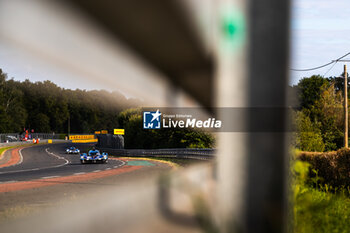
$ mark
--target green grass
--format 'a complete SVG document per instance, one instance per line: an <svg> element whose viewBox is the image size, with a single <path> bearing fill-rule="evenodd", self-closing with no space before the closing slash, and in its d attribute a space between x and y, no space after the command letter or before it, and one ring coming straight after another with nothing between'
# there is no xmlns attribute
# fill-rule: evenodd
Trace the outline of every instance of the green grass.
<svg viewBox="0 0 350 233"><path fill-rule="evenodd" d="M144 158L164 161L168 161L176 164L182 167L186 167L194 164L203 163L208 163L212 161L210 160L204 160L190 159L180 158L162 157L146 157ZM110 155L108 156L115 157L125 157L123 156ZM144 157L133 157L136 158L142 158Z"/></svg>
<svg viewBox="0 0 350 233"><path fill-rule="evenodd" d="M1 147L0 150L0 155L5 151L12 148L16 147L17 146L11 146L7 147ZM0 156L0 158L1 158L1 157Z"/></svg>
<svg viewBox="0 0 350 233"><path fill-rule="evenodd" d="M172 162L180 166L185 167L195 164L207 162L209 161L203 160L189 159L173 158L162 158L156 157L158 158L149 158L152 159L166 161Z"/></svg>
<svg viewBox="0 0 350 233"><path fill-rule="evenodd" d="M29 147L42 145L47 144L49 143L41 143L39 144L23 144L11 146L5 147L0 147L0 158L1 160L1 156L3 152L9 149L21 147ZM55 143L59 143L61 142L57 142ZM55 144L54 142L53 144Z"/></svg>
<svg viewBox="0 0 350 233"><path fill-rule="evenodd" d="M350 200L348 196L341 194L337 194L329 193L308 187L303 187L297 195L296 198L294 208L294 222L293 224L294 228L293 232L301 233L320 232L318 233L326 232L328 233L333 232L350 232Z"/></svg>
<svg viewBox="0 0 350 233"><path fill-rule="evenodd" d="M173 158L168 158L162 157L164 158L158 157L146 157L149 159L159 160L164 161L168 161L176 164L182 167L186 167L191 165L200 163L211 162L209 161L203 160L191 159Z"/></svg>
<svg viewBox="0 0 350 233"><path fill-rule="evenodd" d="M315 184L311 184L306 182L307 169L310 165L297 161L294 167L294 180L292 188L293 192L293 217L290 232L301 233L310 233L314 232L321 233L329 233L350 232L350 206L349 189L344 187L336 190L332 190L327 186L316 189Z"/></svg>

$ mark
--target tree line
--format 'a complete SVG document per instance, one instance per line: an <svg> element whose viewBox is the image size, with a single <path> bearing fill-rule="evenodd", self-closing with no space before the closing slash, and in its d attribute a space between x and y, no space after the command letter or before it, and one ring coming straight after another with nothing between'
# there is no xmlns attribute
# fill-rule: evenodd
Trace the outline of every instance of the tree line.
<svg viewBox="0 0 350 233"><path fill-rule="evenodd" d="M0 133L20 133L27 129L42 133L67 133L69 124L71 133L91 133L96 130L105 129L111 131L118 126L117 116L123 110L129 107L136 107L142 103L136 99L128 99L118 91L110 92L103 90L93 90L89 91L77 89L71 90L62 88L50 81L38 82L30 82L28 79L22 82L12 79L8 79L7 74L0 69Z"/></svg>
<svg viewBox="0 0 350 233"><path fill-rule="evenodd" d="M339 77L329 77L327 78L319 75L315 75L301 79L298 84L291 87L293 94L297 98L295 102L299 102L299 105L293 116L294 123L296 127L296 131L294 145L297 148L304 151L330 151L339 149L343 146L344 136L344 108L343 110L344 97L343 93L344 87L344 73Z"/></svg>
<svg viewBox="0 0 350 233"><path fill-rule="evenodd" d="M173 128L149 129L143 129L142 112L142 108L136 108L132 109L128 109L121 112L118 116L118 123L121 127L125 129L125 148L157 149L160 148L211 148L215 147L215 139L213 135L208 132L203 131L198 129L197 130L190 128L183 128L179 129Z"/></svg>
<svg viewBox="0 0 350 233"><path fill-rule="evenodd" d="M27 129L42 133L68 133L68 124L72 133L92 133L96 130L106 129L111 132L115 127L124 128L126 133L125 144L127 148L169 148L190 147L205 148L214 146L214 139L212 135L204 132L187 129L178 129L142 130L141 109L129 109L142 105L138 99L128 99L118 91L110 92L103 90L94 90L88 91L79 89L73 90L62 88L50 81L38 82L33 82L26 80L22 82L11 79L0 68L0 133L21 133ZM293 115L293 124L297 127L293 143L296 148L306 151L329 151L338 149L342 147L344 138L343 131L344 127L343 98L344 79L340 77L324 77L317 74L300 80L297 85L290 87L291 96L299 105Z"/></svg>
<svg viewBox="0 0 350 233"><path fill-rule="evenodd" d="M76 89L72 90L62 88L50 81L38 82L30 82L28 79L22 82L12 79L8 79L7 74L0 69L0 133L21 133L26 129L31 131L32 129L36 132L45 133L68 134L68 125L70 125L70 133L81 133L90 134L97 130L107 130L111 133L114 128L121 128L125 129L125 148L142 148L146 149L165 148L209 148L214 147L214 137L208 133L191 129L168 129L144 130L142 126L142 109L137 107L141 106L142 102L136 99L128 99L119 92L110 92L103 90L93 90L89 91Z"/></svg>

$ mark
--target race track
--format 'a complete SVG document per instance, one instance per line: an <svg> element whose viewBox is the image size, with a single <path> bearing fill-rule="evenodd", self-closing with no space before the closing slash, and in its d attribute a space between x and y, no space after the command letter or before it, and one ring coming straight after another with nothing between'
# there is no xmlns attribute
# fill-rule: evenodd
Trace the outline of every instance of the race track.
<svg viewBox="0 0 350 233"><path fill-rule="evenodd" d="M142 158L110 158L107 164L80 164L80 155L65 154L65 149L73 144L66 143L60 144L45 144L22 148L16 148L6 151L0 159L0 232L7 232L20 233L25 232L34 233L55 232L59 233L70 232L84 233L101 232L167 232L171 233L184 232L198 232L198 225L194 223L181 225L163 210L168 204L167 194L160 192L160 176L176 167L172 162ZM82 152L86 152L93 145L75 144Z"/></svg>
<svg viewBox="0 0 350 233"><path fill-rule="evenodd" d="M118 168L124 166L125 162L120 160L110 159L107 164L80 164L80 156L77 154L65 154L65 149L73 144L63 143L65 144L50 144L42 145L20 149L18 151L19 161L15 164L11 165L2 167L0 166L0 183L6 183L22 181L26 181L40 179L54 178L66 176L79 175L109 170ZM76 144L74 145L81 150L81 152L86 152L92 145ZM11 150L5 152L3 160L8 161L14 152Z"/></svg>

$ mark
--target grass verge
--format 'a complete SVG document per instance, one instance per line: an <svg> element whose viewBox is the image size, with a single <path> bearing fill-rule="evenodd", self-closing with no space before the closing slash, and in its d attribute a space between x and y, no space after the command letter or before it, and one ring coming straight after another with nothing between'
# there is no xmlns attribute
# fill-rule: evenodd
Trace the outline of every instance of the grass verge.
<svg viewBox="0 0 350 233"><path fill-rule="evenodd" d="M165 161L171 162L176 164L182 167L186 167L191 165L200 163L209 162L209 161L202 160L190 159L173 158L149 158L149 159Z"/></svg>
<svg viewBox="0 0 350 233"><path fill-rule="evenodd" d="M311 184L306 182L309 168L310 165L304 162L297 161L294 166L294 179L292 188L293 192L293 219L290 232L301 233L305 233L316 232L320 233L341 232L350 232L350 193L348 188L343 187L336 190L332 190L327 186L322 187L319 185Z"/></svg>
<svg viewBox="0 0 350 233"><path fill-rule="evenodd" d="M31 144L23 144L11 146L5 147L0 147L0 159L2 159L2 157L5 152L6 151L10 149L22 147L24 148L25 147L30 147L44 145L48 144L50 143L45 143L33 144L29 143ZM53 144L62 143L60 142L54 142L56 143L51 143Z"/></svg>
<svg viewBox="0 0 350 233"><path fill-rule="evenodd" d="M304 187L296 198L296 202L294 206L294 228L293 232L300 233L305 233L316 232L320 233L341 232L350 232L350 200L348 196L340 194L335 194L317 190L309 187Z"/></svg>
<svg viewBox="0 0 350 233"><path fill-rule="evenodd" d="M17 146L10 146L8 147L1 147L0 150L0 159L1 159L5 151L9 149L15 148Z"/></svg>
<svg viewBox="0 0 350 233"><path fill-rule="evenodd" d="M211 162L206 160L188 159L177 158L159 157L131 157L134 159L138 159L146 158L149 160L162 161L174 163L181 167L185 167L196 164L200 163L204 163ZM109 155L116 158L121 157L121 158L124 156L117 156Z"/></svg>

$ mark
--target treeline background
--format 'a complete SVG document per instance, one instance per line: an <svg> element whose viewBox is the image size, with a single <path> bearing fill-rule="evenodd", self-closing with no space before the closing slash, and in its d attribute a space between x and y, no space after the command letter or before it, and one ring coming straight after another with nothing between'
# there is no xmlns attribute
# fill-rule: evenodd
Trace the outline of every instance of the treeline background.
<svg viewBox="0 0 350 233"><path fill-rule="evenodd" d="M208 133L186 129L176 129L146 130L142 129L141 110L136 108L143 103L136 99L128 99L119 92L110 92L103 90L95 90L89 91L76 89L72 90L62 88L49 81L39 82L34 83L27 80L20 82L12 79L8 79L7 74L0 69L0 133L22 133L24 129L32 129L36 132L45 133L68 133L68 122L70 122L70 133L92 133L96 130L107 129L110 133L115 127L124 128L126 132L125 139L125 148L178 148L182 147L205 148L214 147L214 137ZM344 126L343 102L344 74L339 77L325 77L318 75L302 78L298 84L290 87L290 99L293 105L299 104L293 115L292 123L296 126L293 143L294 147L304 151L329 151L336 150L342 147L344 138L343 130Z"/></svg>
<svg viewBox="0 0 350 233"><path fill-rule="evenodd" d="M46 133L68 133L68 123L70 120L70 132L75 133L91 133L100 129L112 130L118 126L117 116L124 108L140 106L141 102L136 99L128 99L119 92L110 92L102 90L95 90L89 91L76 89L74 90L64 89L49 81L39 82L34 83L27 80L20 82L12 79L8 79L7 74L0 69L0 133L21 133L25 129L34 129L35 132Z"/></svg>
<svg viewBox="0 0 350 233"><path fill-rule="evenodd" d="M295 124L297 130L294 139L294 146L299 149L305 151L319 151L319 152L336 150L343 147L344 135L344 110L343 106L344 100L344 73L338 77L324 77L319 75L315 75L310 77L306 77L300 80L298 84L291 87L292 96L294 96L294 103L299 103L299 106L293 116L293 124Z"/></svg>
<svg viewBox="0 0 350 233"><path fill-rule="evenodd" d="M142 124L142 112L141 108L136 108L142 105L142 101L135 99L128 99L123 95L118 92L110 92L102 90L95 90L89 91L76 89L76 90L64 89L49 81L39 82L34 83L27 80L20 82L12 79L8 79L7 75L0 69L0 133L23 133L24 129L34 129L35 132L44 133L53 133L66 135L68 132L68 122L70 122L70 133L76 134L81 133L90 134L97 130L107 130L111 133L114 128L121 128L125 129L125 148L142 148L146 149L167 148L210 148L214 147L214 137L209 133L197 130L189 129L169 129L147 130L143 129Z"/></svg>
<svg viewBox="0 0 350 233"><path fill-rule="evenodd" d="M125 148L141 148L146 149L169 148L211 148L215 147L215 139L213 135L208 132L200 130L195 130L190 128L172 129L163 128L159 129L143 129L142 124L142 111L139 107L135 109L128 109L121 112L118 116L118 123L121 128L125 129Z"/></svg>

